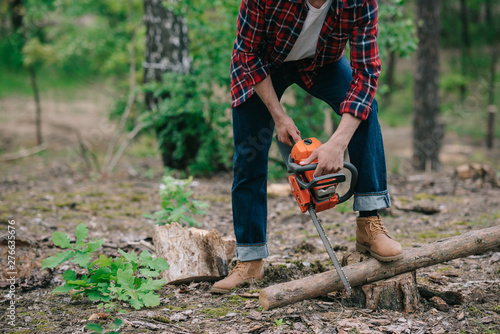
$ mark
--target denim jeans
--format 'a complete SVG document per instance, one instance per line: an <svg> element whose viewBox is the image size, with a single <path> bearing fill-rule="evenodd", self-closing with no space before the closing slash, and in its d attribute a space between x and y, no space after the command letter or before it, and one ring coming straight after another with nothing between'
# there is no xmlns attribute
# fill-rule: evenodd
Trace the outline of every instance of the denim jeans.
<svg viewBox="0 0 500 334"><path fill-rule="evenodd" d="M268 155L273 136L274 122L268 110L256 93L248 100L233 109L233 128L235 152L234 159L234 176L232 190L233 221L236 239L237 258L241 261L251 261L269 256L266 237L267 221L267 187ZM371 113L368 118L360 123L348 146L350 161L358 169L359 177L354 196L353 211L368 211L391 207L387 187L385 156L378 116L378 101L373 100ZM279 99L289 85L296 84L315 97L325 101L338 115L340 108L340 103L344 101L352 80L352 71L348 60L343 56L338 62L327 65L320 70L313 86L309 88L304 84L293 62L283 64L271 76L274 88Z"/></svg>

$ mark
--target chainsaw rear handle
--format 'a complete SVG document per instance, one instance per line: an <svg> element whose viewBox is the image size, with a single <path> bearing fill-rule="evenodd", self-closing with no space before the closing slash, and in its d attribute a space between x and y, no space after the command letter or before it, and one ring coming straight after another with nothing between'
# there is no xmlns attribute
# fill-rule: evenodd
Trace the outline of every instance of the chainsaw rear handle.
<svg viewBox="0 0 500 334"><path fill-rule="evenodd" d="M345 175L341 173L334 174L329 174L314 178L311 182L307 183L299 178L296 179L300 187L304 189L311 189L317 186L325 186L332 185L337 183L344 182L346 179ZM350 186L347 192L343 195L339 197L338 204L347 201L354 193L357 182L358 176L358 172L355 166L348 162L344 161L343 163L344 167L351 172L351 179ZM290 155L287 164L290 168L295 174L300 174L310 170L315 170L318 164L301 165L295 164L291 159ZM325 180L330 180L322 183L321 182Z"/></svg>

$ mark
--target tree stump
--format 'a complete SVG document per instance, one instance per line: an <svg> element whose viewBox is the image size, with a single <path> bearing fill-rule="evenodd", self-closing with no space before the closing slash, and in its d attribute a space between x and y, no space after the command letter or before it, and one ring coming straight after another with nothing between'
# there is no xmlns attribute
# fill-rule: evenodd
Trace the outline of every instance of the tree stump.
<svg viewBox="0 0 500 334"><path fill-rule="evenodd" d="M168 284L178 284L191 282L208 281L214 281L228 275L228 264L235 255L235 240L230 238L221 237L215 230L208 231L195 228L185 228L176 222L168 225L154 227L153 241L155 246L157 256L163 258L170 264L170 268L162 273L162 277L166 279Z"/></svg>
<svg viewBox="0 0 500 334"><path fill-rule="evenodd" d="M412 313L417 310L420 298L416 282L416 271L405 273L386 279L359 286L353 288L353 297L347 299L346 304L357 307L373 309L380 308L408 313ZM368 255L356 252L347 254L342 259L344 267L350 264L362 262L370 258Z"/></svg>

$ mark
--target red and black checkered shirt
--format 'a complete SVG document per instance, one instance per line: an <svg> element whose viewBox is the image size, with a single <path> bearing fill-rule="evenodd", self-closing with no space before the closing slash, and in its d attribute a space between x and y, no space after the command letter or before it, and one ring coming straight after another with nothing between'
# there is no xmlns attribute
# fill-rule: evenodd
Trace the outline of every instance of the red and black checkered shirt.
<svg viewBox="0 0 500 334"><path fill-rule="evenodd" d="M378 9L377 0L333 0L320 34L314 59L305 59L298 62L298 70L303 80L308 87L312 86L318 73L324 65L337 61L343 56L348 39L350 43L350 60L353 73L353 80L345 100L341 105L341 113L347 112L361 119L366 119L371 110L370 106L376 91L381 65L376 40L378 33ZM291 50L300 33L309 8L304 0L243 0L238 18L237 35L231 61L231 85L232 107L238 106L254 94L253 86L261 81L281 65Z"/></svg>

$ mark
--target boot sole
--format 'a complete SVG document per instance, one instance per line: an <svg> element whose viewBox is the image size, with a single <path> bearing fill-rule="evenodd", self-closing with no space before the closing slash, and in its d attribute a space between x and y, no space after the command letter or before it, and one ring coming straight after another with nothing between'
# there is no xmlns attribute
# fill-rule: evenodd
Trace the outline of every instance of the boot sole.
<svg viewBox="0 0 500 334"><path fill-rule="evenodd" d="M225 294L230 293L231 291L231 290L216 288L212 288L211 291L212 293Z"/></svg>
<svg viewBox="0 0 500 334"><path fill-rule="evenodd" d="M361 253L370 253L371 256L378 260L382 262L390 262L398 260L404 255L402 254L391 256L386 256L388 257L381 256L378 254L374 252L369 248L361 244L357 243L356 244L356 251L357 251Z"/></svg>

